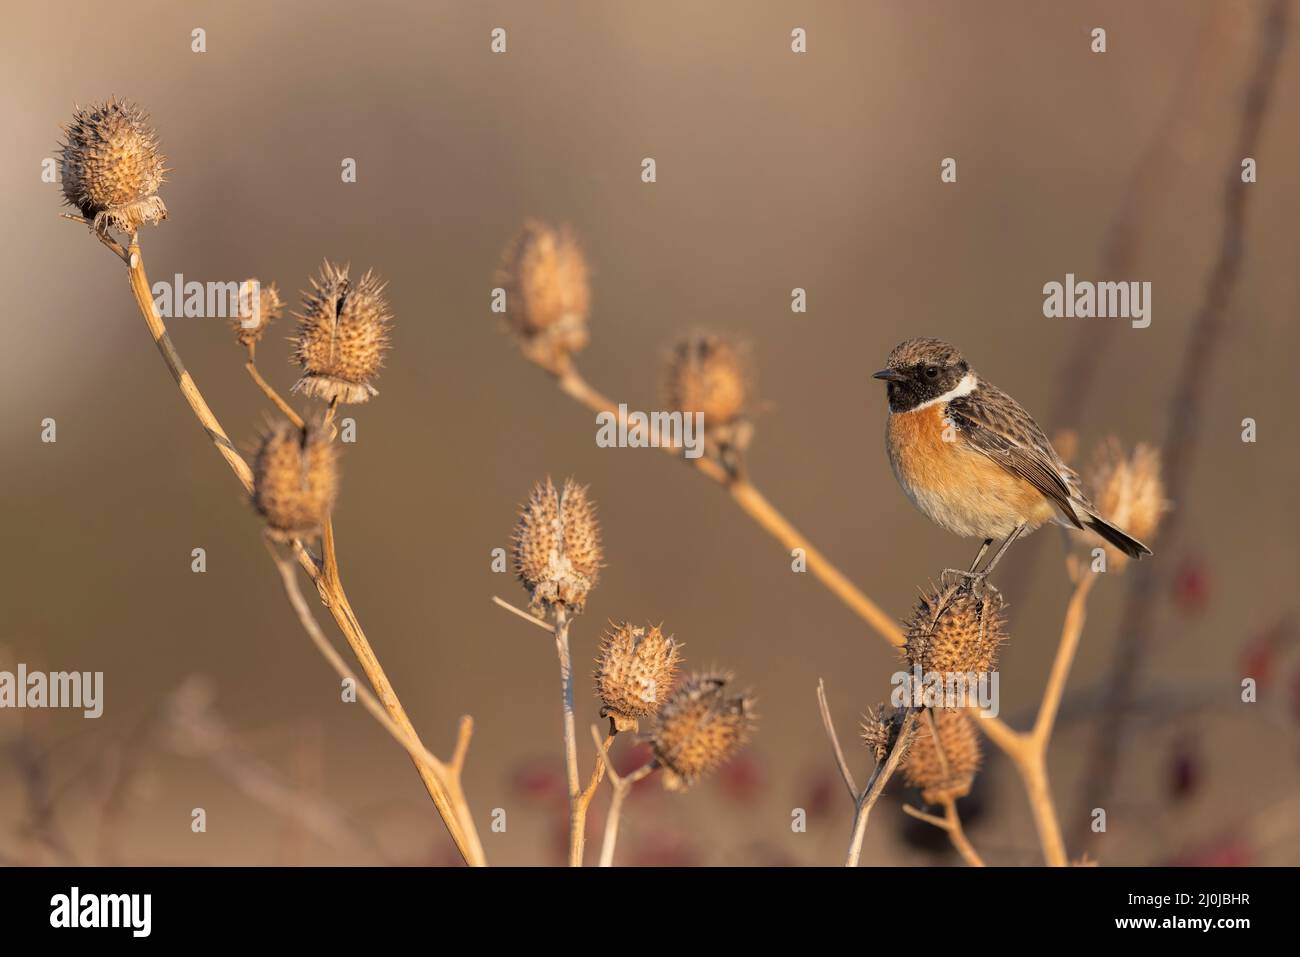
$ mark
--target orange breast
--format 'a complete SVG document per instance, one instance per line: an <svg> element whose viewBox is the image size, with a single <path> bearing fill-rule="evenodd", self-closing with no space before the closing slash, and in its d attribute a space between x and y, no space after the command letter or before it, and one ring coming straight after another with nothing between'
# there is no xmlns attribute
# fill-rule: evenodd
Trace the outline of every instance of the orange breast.
<svg viewBox="0 0 1300 957"><path fill-rule="evenodd" d="M1053 517L1056 508L1028 482L1012 474L985 455L966 446L962 437L945 416L943 404L906 412L890 414L887 432L888 453L897 478L913 502L937 524L961 536L1002 538L1022 522L1034 528Z"/></svg>
<svg viewBox="0 0 1300 957"><path fill-rule="evenodd" d="M888 439L890 457L900 481L910 484L919 483L930 485L937 483L945 475L950 475L955 467L958 454L952 441L944 442L945 430L951 428L949 439L956 438L956 431L946 422L941 404L903 413L891 413L889 418Z"/></svg>

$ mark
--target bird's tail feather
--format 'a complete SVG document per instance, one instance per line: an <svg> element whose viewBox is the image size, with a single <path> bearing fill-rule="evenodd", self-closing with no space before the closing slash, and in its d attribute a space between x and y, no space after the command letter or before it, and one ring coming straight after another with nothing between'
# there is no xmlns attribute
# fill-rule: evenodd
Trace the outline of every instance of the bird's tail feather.
<svg viewBox="0 0 1300 957"><path fill-rule="evenodd" d="M1145 555L1152 555L1151 549L1116 526L1095 514L1090 513L1084 515L1084 524L1107 542L1117 548L1125 554L1134 559L1140 559Z"/></svg>

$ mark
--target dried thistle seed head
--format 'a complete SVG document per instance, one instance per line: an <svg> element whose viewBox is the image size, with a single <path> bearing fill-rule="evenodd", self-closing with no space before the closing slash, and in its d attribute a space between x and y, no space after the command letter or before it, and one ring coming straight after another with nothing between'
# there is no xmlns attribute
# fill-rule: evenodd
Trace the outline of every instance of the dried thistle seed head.
<svg viewBox="0 0 1300 957"><path fill-rule="evenodd" d="M999 646L1007 639L1002 614L1004 604L1000 591L985 582L973 581L961 575L945 573L939 586L922 593L912 617L906 624L906 640L902 653L910 665L918 665L924 674L983 674L995 671Z"/></svg>
<svg viewBox="0 0 1300 957"><path fill-rule="evenodd" d="M1139 443L1128 457L1119 440L1112 436L1098 447L1089 476L1089 486L1094 492L1095 503L1100 514L1135 538L1147 543L1155 536L1161 519L1172 505L1166 500L1158 450L1149 444ZM1128 556L1106 543L1108 567L1115 571L1128 563ZM1095 547L1096 541L1088 536L1089 547Z"/></svg>
<svg viewBox="0 0 1300 957"><path fill-rule="evenodd" d="M733 423L752 409L753 376L748 347L739 340L721 334L697 332L682 337L672 346L667 360L665 392L668 403L675 410L704 413L705 428L715 428Z"/></svg>
<svg viewBox="0 0 1300 957"><path fill-rule="evenodd" d="M254 347L262 338L268 326L283 314L283 303L274 282L264 285L255 278L241 282L238 295L238 315L231 317L230 322L239 343L247 347Z"/></svg>
<svg viewBox="0 0 1300 957"><path fill-rule="evenodd" d="M268 534L276 540L287 541L315 536L333 507L338 487L336 451L325 430L313 423L301 430L286 421L278 421L261 436L253 464L254 489L252 497L253 505L266 522Z"/></svg>
<svg viewBox="0 0 1300 957"><path fill-rule="evenodd" d="M378 375L390 342L391 315L384 291L386 284L369 270L357 282L349 279L349 266L338 266L325 261L320 276L311 278L311 289L305 292L302 312L294 314L297 324L293 358L305 372L292 389L329 402L361 404L377 393L371 382Z"/></svg>
<svg viewBox="0 0 1300 957"><path fill-rule="evenodd" d="M610 718L619 731L638 731L638 718L651 716L656 713L667 698L675 679L680 658L678 645L671 636L665 636L658 626L635 627L627 623L616 625L612 624L603 638L595 674L597 696L602 700L601 716Z"/></svg>
<svg viewBox="0 0 1300 957"><path fill-rule="evenodd" d="M514 563L517 575L532 595L531 605L535 610L562 605L574 611L581 611L590 590L597 582L603 556L599 527L595 517L595 507L586 489L569 478L558 492L549 477L535 486L521 511L513 536Z"/></svg>
<svg viewBox="0 0 1300 957"><path fill-rule="evenodd" d="M887 711L883 702L873 709L868 709L861 724L861 734L864 742L877 764L886 760L896 744L902 725L902 711Z"/></svg>
<svg viewBox="0 0 1300 957"><path fill-rule="evenodd" d="M966 796L970 790L981 763L979 734L966 710L934 710L934 715L939 737L937 746L926 714L919 715L916 722L917 730L902 765L905 782L921 790L923 800L930 804L936 804Z"/></svg>
<svg viewBox="0 0 1300 957"><path fill-rule="evenodd" d="M726 335L698 332L681 337L671 348L665 363L664 386L665 403L673 410L702 414L706 441L710 450L725 460L745 451L753 437L754 379L749 348L744 342Z"/></svg>
<svg viewBox="0 0 1300 957"><path fill-rule="evenodd" d="M589 342L588 324L590 303L589 270L580 246L567 227L556 230L531 219L506 249L498 274L498 281L506 292L506 320L528 359L554 372L562 371L570 354L581 351Z"/></svg>
<svg viewBox="0 0 1300 957"><path fill-rule="evenodd" d="M160 152L157 136L143 111L130 102L111 99L105 103L77 109L71 122L64 128L65 140L61 147L61 175L65 201L98 227L108 226L131 233L145 223L156 224L166 217L165 205L156 194L164 179L165 159Z"/></svg>
<svg viewBox="0 0 1300 957"><path fill-rule="evenodd" d="M728 694L732 676L726 673L692 674L669 696L660 709L651 741L654 758L663 767L665 788L683 792L705 774L730 760L748 741L755 725L754 702L748 694Z"/></svg>

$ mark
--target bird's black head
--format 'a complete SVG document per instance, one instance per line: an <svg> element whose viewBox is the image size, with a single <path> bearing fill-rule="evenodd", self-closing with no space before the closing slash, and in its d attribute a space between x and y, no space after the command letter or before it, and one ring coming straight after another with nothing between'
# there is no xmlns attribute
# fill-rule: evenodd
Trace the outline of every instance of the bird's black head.
<svg viewBox="0 0 1300 957"><path fill-rule="evenodd" d="M892 350L888 357L886 368L872 376L886 381L890 409L895 412L905 412L925 402L943 395L956 387L970 370L969 365L956 348L941 340L930 338L914 338L902 342Z"/></svg>

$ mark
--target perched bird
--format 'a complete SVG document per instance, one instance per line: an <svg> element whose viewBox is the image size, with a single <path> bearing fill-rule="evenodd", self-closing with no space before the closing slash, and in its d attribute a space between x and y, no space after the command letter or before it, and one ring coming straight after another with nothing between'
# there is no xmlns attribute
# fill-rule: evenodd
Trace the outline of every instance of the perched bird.
<svg viewBox="0 0 1300 957"><path fill-rule="evenodd" d="M887 383L889 409L886 433L887 450L895 476L912 502L938 525L959 535L984 539L970 572L986 576L1014 540L1047 522L1090 530L1134 559L1151 553L1149 548L1101 516L1082 490L1077 474L1063 462L1033 418L1009 395L982 379L954 346L935 338L912 338L901 343L890 352L885 369L873 374ZM975 572L990 545L999 538L1002 543L982 571Z"/></svg>

